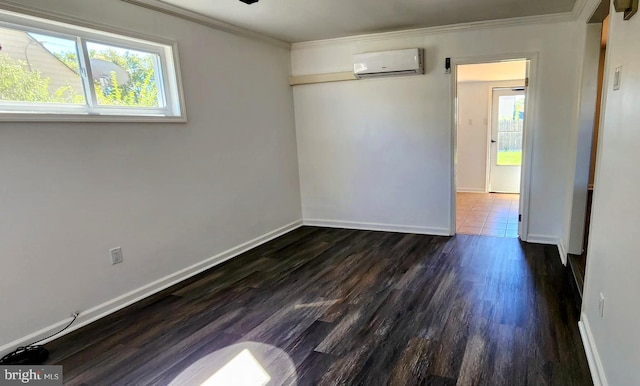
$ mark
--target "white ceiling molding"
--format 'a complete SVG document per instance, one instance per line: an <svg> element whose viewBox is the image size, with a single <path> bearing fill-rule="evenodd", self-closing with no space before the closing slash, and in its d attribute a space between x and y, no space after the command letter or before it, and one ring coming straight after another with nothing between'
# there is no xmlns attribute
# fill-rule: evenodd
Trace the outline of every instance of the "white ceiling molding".
<svg viewBox="0 0 640 386"><path fill-rule="evenodd" d="M194 12L169 4L156 0L121 0L121 1L176 17L190 21L218 30L236 35L261 41L284 48L290 48L291 44L287 42L270 37L260 33L243 28Z"/></svg>
<svg viewBox="0 0 640 386"><path fill-rule="evenodd" d="M586 6L589 1L587 0L576 0L572 13L574 14L576 20L579 18L586 9Z"/></svg>
<svg viewBox="0 0 640 386"><path fill-rule="evenodd" d="M300 48L333 44L393 39L403 37L414 37L455 31L502 27L520 25L575 21L587 10L587 5L594 2L590 0L577 0L571 12L474 22L395 31L351 36L337 38L295 43L290 43L247 29L243 28L157 0L120 0L120 1L191 21L217 30L260 41L283 48ZM113 28L66 15L61 15L48 11L43 11L6 0L0 0L0 7L12 11L93 28L98 27L103 30L116 32Z"/></svg>
<svg viewBox="0 0 640 386"><path fill-rule="evenodd" d="M332 44L343 44L360 42L373 41L415 37L459 31L516 26L532 24L538 24L564 22L576 20L577 16L573 11L571 12L503 19L464 23L448 25L395 31L362 35L350 36L341 38L327 39L296 43L291 44L292 49L300 49L308 47L329 45Z"/></svg>
<svg viewBox="0 0 640 386"><path fill-rule="evenodd" d="M588 22L594 14L600 5L601 1L599 0L577 0L576 5L573 12L577 14L576 18L581 21ZM578 7L580 3L582 6Z"/></svg>
<svg viewBox="0 0 640 386"><path fill-rule="evenodd" d="M464 23L386 32L359 35L294 43L289 43L249 29L244 28L167 3L161 0L120 0L125 2L201 24L211 28L245 37L260 40L278 46L286 48L299 48L344 43L383 40L407 37L412 37L456 31L489 28L495 28L520 25L564 22L577 20L582 14L590 0L576 0L573 10L569 12L521 17Z"/></svg>

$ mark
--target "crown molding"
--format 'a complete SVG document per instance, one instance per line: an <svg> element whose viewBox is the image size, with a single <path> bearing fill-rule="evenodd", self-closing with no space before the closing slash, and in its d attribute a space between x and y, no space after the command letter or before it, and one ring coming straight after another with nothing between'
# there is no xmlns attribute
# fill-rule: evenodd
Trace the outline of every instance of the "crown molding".
<svg viewBox="0 0 640 386"><path fill-rule="evenodd" d="M512 18L473 22L431 27L359 35L337 38L295 43L291 45L292 50L299 49L337 44L361 43L363 42L396 39L401 38L422 37L426 35L441 34L443 33L494 28L540 24L566 22L576 20L576 14L573 11L561 13Z"/></svg>
<svg viewBox="0 0 640 386"><path fill-rule="evenodd" d="M253 31L231 24L176 6L164 2L160 0L120 0L123 2L155 11L203 25L210 28L240 36L263 42L280 47L289 49L291 45L290 43Z"/></svg>
<svg viewBox="0 0 640 386"><path fill-rule="evenodd" d="M574 14L575 20L578 20L586 9L586 7L589 2L589 0L576 0L572 13Z"/></svg>
<svg viewBox="0 0 640 386"><path fill-rule="evenodd" d="M581 20L588 23L591 19L600 6L601 0L577 0L574 8L574 12L577 20Z"/></svg>
<svg viewBox="0 0 640 386"><path fill-rule="evenodd" d="M247 29L167 3L161 0L119 0L121 1L187 20L218 30L261 41L284 48L295 49L336 44L348 44L348 43L406 38L460 31L528 25L576 21L585 11L590 0L576 0L572 11L560 13L491 20L403 30L349 36L337 38L291 43L281 40Z"/></svg>

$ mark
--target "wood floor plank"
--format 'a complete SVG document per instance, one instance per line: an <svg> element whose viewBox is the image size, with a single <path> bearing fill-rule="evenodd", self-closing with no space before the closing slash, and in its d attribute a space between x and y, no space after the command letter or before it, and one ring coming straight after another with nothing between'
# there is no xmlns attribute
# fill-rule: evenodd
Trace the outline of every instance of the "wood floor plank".
<svg viewBox="0 0 640 386"><path fill-rule="evenodd" d="M472 386L479 385L483 374L486 370L484 363L485 359L486 341L484 337L480 335L473 335L468 341L465 350L459 374L458 374L456 386Z"/></svg>
<svg viewBox="0 0 640 386"><path fill-rule="evenodd" d="M389 377L388 384L392 386L402 386L421 385L426 382L428 375L427 371L432 362L433 353L432 346L432 341L419 337L415 337L410 339L400 358L395 365Z"/></svg>
<svg viewBox="0 0 640 386"><path fill-rule="evenodd" d="M319 385L322 379L329 367L336 359L336 358L328 354L321 353L313 351L296 367L296 373L291 375L283 384L290 386L305 385Z"/></svg>
<svg viewBox="0 0 640 386"><path fill-rule="evenodd" d="M450 237L310 227L302 227L46 345L51 353L49 364L63 364L66 385L168 385L175 381L198 382L214 374L245 350L271 378L270 385L577 385L592 385L577 325L579 316L556 247L524 243L514 239L459 235Z"/></svg>

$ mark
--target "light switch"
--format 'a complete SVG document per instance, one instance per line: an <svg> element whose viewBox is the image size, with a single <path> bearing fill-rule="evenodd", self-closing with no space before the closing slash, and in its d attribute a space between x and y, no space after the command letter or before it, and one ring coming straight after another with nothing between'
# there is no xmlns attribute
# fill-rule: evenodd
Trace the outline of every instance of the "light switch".
<svg viewBox="0 0 640 386"><path fill-rule="evenodd" d="M620 66L615 69L614 82L613 89L615 90L619 90L621 86L621 73L622 67Z"/></svg>

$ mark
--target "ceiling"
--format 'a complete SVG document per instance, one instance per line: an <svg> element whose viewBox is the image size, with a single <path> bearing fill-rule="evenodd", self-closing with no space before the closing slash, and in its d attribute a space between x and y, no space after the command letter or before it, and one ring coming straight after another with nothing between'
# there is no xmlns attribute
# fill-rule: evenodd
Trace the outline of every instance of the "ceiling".
<svg viewBox="0 0 640 386"><path fill-rule="evenodd" d="M510 61L494 63L489 63L465 65L459 65L457 68L457 79L459 82L482 81L523 80L526 76L526 61Z"/></svg>
<svg viewBox="0 0 640 386"><path fill-rule="evenodd" d="M568 12L572 11L576 0L324 0L264 0L248 5L236 0L153 0L178 7L281 40L292 43L380 32L454 24L468 22L510 18Z"/></svg>

